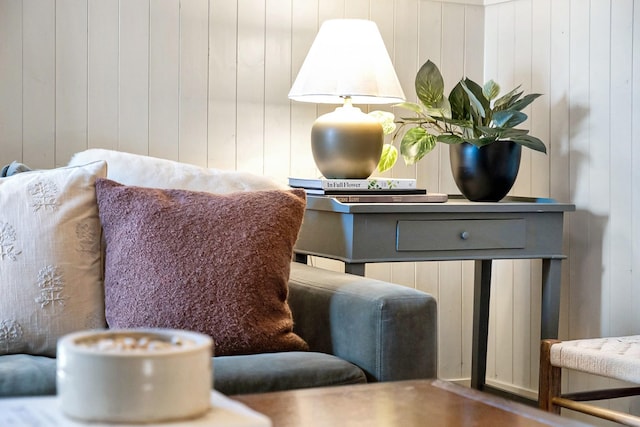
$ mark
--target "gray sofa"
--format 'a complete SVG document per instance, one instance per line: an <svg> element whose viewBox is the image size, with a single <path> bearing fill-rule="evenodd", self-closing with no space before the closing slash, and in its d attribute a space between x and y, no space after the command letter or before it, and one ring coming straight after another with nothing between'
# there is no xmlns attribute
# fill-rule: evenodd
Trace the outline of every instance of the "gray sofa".
<svg viewBox="0 0 640 427"><path fill-rule="evenodd" d="M214 357L213 362L213 387L225 394L254 393L299 388L359 383L369 381L388 381L436 377L436 303L433 297L421 291L372 279L330 271L292 262L289 284L288 302L293 314L294 331L309 344L309 352L285 352ZM108 164L108 177L123 184L149 187L190 189L198 191L229 192L272 188L274 183L249 174L206 169L162 159L107 150L93 149L76 154L70 162L70 166L86 164L98 160L106 160ZM0 397L56 394L56 360L50 357L21 354L0 355ZM18 173L28 169L25 165L13 164L5 172Z"/></svg>
<svg viewBox="0 0 640 427"><path fill-rule="evenodd" d="M423 292L398 285L352 275L334 272L292 262L289 302L294 317L295 331L309 343L311 352L290 352L214 357L214 388L227 395L312 387L421 378L435 378L437 371L436 303L433 297ZM55 380L56 360L48 357L18 354L0 356L0 397L56 394Z"/></svg>

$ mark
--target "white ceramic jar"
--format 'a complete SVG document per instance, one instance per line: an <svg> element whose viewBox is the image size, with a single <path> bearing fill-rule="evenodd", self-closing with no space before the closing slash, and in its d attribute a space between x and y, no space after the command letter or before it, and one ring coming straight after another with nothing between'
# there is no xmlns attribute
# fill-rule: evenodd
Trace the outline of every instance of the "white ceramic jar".
<svg viewBox="0 0 640 427"><path fill-rule="evenodd" d="M213 342L209 336L194 332L168 329L122 329L118 330L97 330L72 333L61 338L57 345L57 390L62 411L68 416L85 421L125 423L149 423L198 417L209 410L213 377L212 366Z"/></svg>

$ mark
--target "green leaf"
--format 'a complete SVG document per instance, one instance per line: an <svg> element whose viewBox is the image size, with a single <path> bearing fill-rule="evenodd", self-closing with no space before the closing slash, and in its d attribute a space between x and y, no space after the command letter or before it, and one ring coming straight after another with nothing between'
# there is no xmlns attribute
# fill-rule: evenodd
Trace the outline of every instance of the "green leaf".
<svg viewBox="0 0 640 427"><path fill-rule="evenodd" d="M462 128L472 129L474 128L474 124L471 120L467 119L466 120L448 119L444 118L440 120L451 125L456 126Z"/></svg>
<svg viewBox="0 0 640 427"><path fill-rule="evenodd" d="M515 88L506 94L496 100L494 104L494 109L498 109L500 110L508 108L521 96L523 92L517 92L520 87L520 85Z"/></svg>
<svg viewBox="0 0 640 427"><path fill-rule="evenodd" d="M423 158L424 156L435 148L436 142L436 137L426 132L426 130L420 127L414 127L405 134L400 145L400 152L404 159L407 165L411 165Z"/></svg>
<svg viewBox="0 0 640 427"><path fill-rule="evenodd" d="M457 135L449 134L441 134L436 137L437 142L439 142L447 144L458 144L464 142L463 138Z"/></svg>
<svg viewBox="0 0 640 427"><path fill-rule="evenodd" d="M458 83L452 90L449 96L449 101L451 109L451 117L454 119L467 119L470 117L470 113L468 109L469 99L461 83Z"/></svg>
<svg viewBox="0 0 640 427"><path fill-rule="evenodd" d="M512 128L522 123L528 119L527 115L519 111L511 110L505 110L501 111L494 112L492 123L497 127L508 128Z"/></svg>
<svg viewBox="0 0 640 427"><path fill-rule="evenodd" d="M492 127L486 126L477 126L476 129L479 130L482 134L486 136L497 137L500 135L501 130L503 130L503 128Z"/></svg>
<svg viewBox="0 0 640 427"><path fill-rule="evenodd" d="M498 128L496 129L500 132L498 134L499 138L504 139L509 139L525 135L527 135L529 131L524 129L504 129Z"/></svg>
<svg viewBox="0 0 640 427"><path fill-rule="evenodd" d="M546 154L546 147L542 141L536 137L529 135L517 136L519 137L510 138L510 140L533 150L541 152Z"/></svg>
<svg viewBox="0 0 640 427"><path fill-rule="evenodd" d="M451 107L449 101L446 97L443 97L441 101L437 107L425 107L426 114L433 117L446 118L451 118Z"/></svg>
<svg viewBox="0 0 640 427"><path fill-rule="evenodd" d="M482 92L482 88L476 83L469 79L465 79L464 81L461 81L462 86L466 93L469 99L470 104L473 111L476 115L482 118L486 118L486 112L489 108L489 102L484 96Z"/></svg>
<svg viewBox="0 0 640 427"><path fill-rule="evenodd" d="M488 80L490 81L486 82L483 88L483 93L486 99L490 101L496 98L500 92L500 86L492 80Z"/></svg>
<svg viewBox="0 0 640 427"><path fill-rule="evenodd" d="M421 67L416 76L415 81L415 88L418 99L427 107L437 107L444 95L444 83L443 78L439 70L435 64L429 60Z"/></svg>
<svg viewBox="0 0 640 427"><path fill-rule="evenodd" d="M514 103L510 106L510 109L520 111L530 104L542 94L535 93L527 95L520 100Z"/></svg>
<svg viewBox="0 0 640 427"><path fill-rule="evenodd" d="M398 151L394 145L388 144L384 144L381 157L377 167L380 172L386 171L392 168L395 164L397 160L398 155Z"/></svg>
<svg viewBox="0 0 640 427"><path fill-rule="evenodd" d="M375 119L382 125L383 131L385 135L391 134L396 128L396 124L394 123L395 117L393 113L379 110L375 110L367 113Z"/></svg>

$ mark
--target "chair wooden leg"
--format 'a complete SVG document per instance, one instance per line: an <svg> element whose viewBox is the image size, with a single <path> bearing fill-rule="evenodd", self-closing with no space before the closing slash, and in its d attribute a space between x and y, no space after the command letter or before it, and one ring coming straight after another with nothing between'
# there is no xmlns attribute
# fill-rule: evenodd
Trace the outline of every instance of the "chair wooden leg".
<svg viewBox="0 0 640 427"><path fill-rule="evenodd" d="M546 411L559 414L561 408L553 403L553 397L560 397L561 391L561 368L552 366L550 362L550 351L552 345L561 341L550 339L541 340L540 357L539 382L539 397L538 402L540 408Z"/></svg>

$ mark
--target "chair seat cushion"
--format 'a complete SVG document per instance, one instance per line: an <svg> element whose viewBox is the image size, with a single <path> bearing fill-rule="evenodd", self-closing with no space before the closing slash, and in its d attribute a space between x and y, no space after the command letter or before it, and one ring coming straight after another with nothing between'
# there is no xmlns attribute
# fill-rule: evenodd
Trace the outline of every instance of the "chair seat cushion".
<svg viewBox="0 0 640 427"><path fill-rule="evenodd" d="M56 359L51 357L22 354L14 354L0 356L0 398L5 397L52 395L56 394Z"/></svg>
<svg viewBox="0 0 640 427"><path fill-rule="evenodd" d="M329 354L314 352L281 352L234 356L223 356L214 358L214 388L226 395L267 392L303 388L366 383L366 376L360 368L344 360Z"/></svg>
<svg viewBox="0 0 640 427"><path fill-rule="evenodd" d="M330 354L306 352L283 352L236 356L222 356L214 358L214 388L227 395L247 393L256 393L301 388L366 383L366 376L360 368L344 360ZM17 354L0 356L0 397L8 397L50 395L56 394L56 359L44 356Z"/></svg>
<svg viewBox="0 0 640 427"><path fill-rule="evenodd" d="M553 344L551 348L550 361L553 366L571 369L640 384L640 335L635 336L615 337L573 340Z"/></svg>

